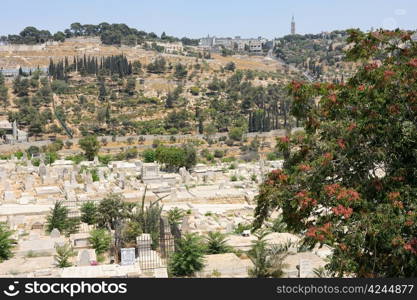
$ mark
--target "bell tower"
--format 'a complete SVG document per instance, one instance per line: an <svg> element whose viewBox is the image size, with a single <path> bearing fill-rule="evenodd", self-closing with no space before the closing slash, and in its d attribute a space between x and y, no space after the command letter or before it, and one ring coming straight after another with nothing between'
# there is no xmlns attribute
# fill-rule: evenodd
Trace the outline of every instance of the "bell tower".
<svg viewBox="0 0 417 300"><path fill-rule="evenodd" d="M294 15L292 16L291 27L291 35L295 35L296 33L296 25L294 17Z"/></svg>

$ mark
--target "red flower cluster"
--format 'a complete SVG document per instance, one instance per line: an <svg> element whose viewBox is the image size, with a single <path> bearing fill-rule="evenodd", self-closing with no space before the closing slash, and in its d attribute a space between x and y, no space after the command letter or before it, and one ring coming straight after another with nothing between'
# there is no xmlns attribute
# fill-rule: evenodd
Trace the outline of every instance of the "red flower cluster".
<svg viewBox="0 0 417 300"><path fill-rule="evenodd" d="M343 188L338 184L334 184L330 185L325 185L324 189L327 195L331 197L337 195L337 199L340 200L346 200L350 202L357 201L360 197L360 195L356 190L352 189L347 189Z"/></svg>
<svg viewBox="0 0 417 300"><path fill-rule="evenodd" d="M302 83L296 81L292 81L291 84L291 85L294 90L298 90L302 87Z"/></svg>
<svg viewBox="0 0 417 300"><path fill-rule="evenodd" d="M282 174L282 170L280 169L274 169L276 170L272 170L271 173L273 175L277 176L281 174Z"/></svg>
<svg viewBox="0 0 417 300"><path fill-rule="evenodd" d="M413 67L417 67L417 59L415 58L414 58L410 60L408 64Z"/></svg>
<svg viewBox="0 0 417 300"><path fill-rule="evenodd" d="M347 246L343 243L341 243L340 245L339 243L339 247L342 251L346 251L347 250Z"/></svg>
<svg viewBox="0 0 417 300"><path fill-rule="evenodd" d="M282 174L278 176L279 180L283 182L288 180L288 175Z"/></svg>
<svg viewBox="0 0 417 300"><path fill-rule="evenodd" d="M316 206L317 204L317 200L313 199L314 198L309 197L306 191L302 191L298 193L297 192L296 197L299 198L299 204L301 207L301 209L304 209L311 206Z"/></svg>
<svg viewBox="0 0 417 300"><path fill-rule="evenodd" d="M269 179L267 182L267 184L272 185L276 183L277 181L278 180L282 182L286 181L287 180L289 176L283 173L284 172L280 169L278 169L271 171L271 173L269 175Z"/></svg>
<svg viewBox="0 0 417 300"><path fill-rule="evenodd" d="M337 198L339 200L344 199L350 202L352 202L358 200L360 197L359 193L356 190L352 189L343 189L341 190L340 190L338 195Z"/></svg>
<svg viewBox="0 0 417 300"><path fill-rule="evenodd" d="M326 153L322 156L327 160L332 160L333 158L333 154L329 152Z"/></svg>
<svg viewBox="0 0 417 300"><path fill-rule="evenodd" d="M354 123L351 123L347 130L351 132L351 131L357 127L356 123L352 122Z"/></svg>
<svg viewBox="0 0 417 300"><path fill-rule="evenodd" d="M353 209L351 208L347 208L342 205L340 205L332 209L333 213L338 216L343 215L345 219L349 219L351 216L353 212Z"/></svg>
<svg viewBox="0 0 417 300"><path fill-rule="evenodd" d="M393 206L398 208L403 209L404 207L403 202L401 201L394 201Z"/></svg>
<svg viewBox="0 0 417 300"><path fill-rule="evenodd" d="M376 63L373 63L366 65L365 68L366 71L370 71L378 68L378 64Z"/></svg>
<svg viewBox="0 0 417 300"><path fill-rule="evenodd" d="M329 163L333 158L333 154L329 152L327 154L326 152L323 156L324 160L322 163L323 166L330 164Z"/></svg>
<svg viewBox="0 0 417 300"><path fill-rule="evenodd" d="M413 238L412 240L404 245L404 249L411 252L416 255L417 255L417 238Z"/></svg>
<svg viewBox="0 0 417 300"><path fill-rule="evenodd" d="M384 79L386 80L390 79L394 74L395 76L395 72L391 70L386 70L384 73Z"/></svg>
<svg viewBox="0 0 417 300"><path fill-rule="evenodd" d="M334 184L330 185L326 185L324 188L324 189L328 196L332 196L336 194L340 189L341 188L339 184Z"/></svg>
<svg viewBox="0 0 417 300"><path fill-rule="evenodd" d="M388 194L388 198L392 201L398 198L399 196L400 198L400 192L392 192Z"/></svg>
<svg viewBox="0 0 417 300"><path fill-rule="evenodd" d="M341 149L345 149L346 147L345 141L343 139L339 139L337 143L338 143L338 145Z"/></svg>
<svg viewBox="0 0 417 300"><path fill-rule="evenodd" d="M365 84L364 86L363 84L359 86L358 89L360 91L364 91L366 89Z"/></svg>
<svg viewBox="0 0 417 300"><path fill-rule="evenodd" d="M284 136L286 137L280 137L279 139L281 143L289 143L290 140L288 136Z"/></svg>
<svg viewBox="0 0 417 300"><path fill-rule="evenodd" d="M334 103L336 103L337 99L337 96L335 94L331 94L329 97L330 101Z"/></svg>
<svg viewBox="0 0 417 300"><path fill-rule="evenodd" d="M396 238L392 239L391 243L393 246L397 246L403 243L403 239L400 237L394 237Z"/></svg>
<svg viewBox="0 0 417 300"><path fill-rule="evenodd" d="M327 223L320 227L310 227L307 232L305 236L314 238L320 241L324 241L326 235L330 234L331 223Z"/></svg>
<svg viewBox="0 0 417 300"><path fill-rule="evenodd" d="M298 168L301 172L302 171L306 172L311 170L312 169L311 166L304 164L300 165L299 164Z"/></svg>

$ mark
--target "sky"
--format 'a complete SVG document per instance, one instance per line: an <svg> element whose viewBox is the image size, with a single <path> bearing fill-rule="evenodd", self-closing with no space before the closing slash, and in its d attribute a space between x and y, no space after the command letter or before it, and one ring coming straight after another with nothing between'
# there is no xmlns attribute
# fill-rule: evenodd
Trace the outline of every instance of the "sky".
<svg viewBox="0 0 417 300"><path fill-rule="evenodd" d="M160 35L164 30L169 36L197 38L209 35L228 37L240 36L245 37L255 37L262 36L268 38L280 37L289 34L291 18L294 13L297 33L317 33L339 29L358 28L365 30L380 28L393 29L398 27L404 29L417 29L417 1L413 0L302 0L145 0L0 0L0 35L17 34L26 26L32 26L54 32L68 28L71 23L78 22L85 24L98 24L102 22L115 23L124 23L131 27Z"/></svg>

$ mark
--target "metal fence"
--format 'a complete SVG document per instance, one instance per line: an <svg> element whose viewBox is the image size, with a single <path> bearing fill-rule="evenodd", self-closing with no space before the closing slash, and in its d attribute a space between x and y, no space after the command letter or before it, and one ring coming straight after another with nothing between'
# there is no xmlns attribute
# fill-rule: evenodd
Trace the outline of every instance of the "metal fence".
<svg viewBox="0 0 417 300"><path fill-rule="evenodd" d="M167 267L171 256L176 251L177 241L181 239L181 232L177 225L169 223L166 218L160 218L159 223L159 230L152 233L144 233L136 238L136 256L140 264L141 270L152 270ZM84 201L73 201L66 199L63 204L68 208L68 217L73 218L80 218L81 214L80 209ZM89 233L94 227L83 223L81 223L77 231L80 233Z"/></svg>
<svg viewBox="0 0 417 300"><path fill-rule="evenodd" d="M176 247L176 242L180 239L181 235L177 226L169 224L166 219L160 218L160 228L159 233L143 234L137 238L137 251L138 259L140 264L141 270L149 270L167 267L170 258L175 251Z"/></svg>

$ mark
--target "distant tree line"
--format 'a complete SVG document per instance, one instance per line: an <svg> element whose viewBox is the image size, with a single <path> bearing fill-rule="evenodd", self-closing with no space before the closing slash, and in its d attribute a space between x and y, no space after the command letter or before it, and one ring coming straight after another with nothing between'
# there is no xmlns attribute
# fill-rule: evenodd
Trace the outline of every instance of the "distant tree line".
<svg viewBox="0 0 417 300"><path fill-rule="evenodd" d="M181 39L175 37L169 36L164 32L162 33L161 37L152 32L148 33L144 31L129 27L125 24L111 24L104 22L97 25L89 24L81 24L77 22L71 24L69 28L63 31L59 31L54 34L47 30L40 30L35 27L31 26L24 28L20 33L1 37L0 40L4 42L8 42L14 44L37 44L44 43L47 41L63 41L68 38L77 37L99 37L104 44L113 45L119 45L123 44L133 46L143 43L146 40L157 40L169 42L177 42L181 41L185 45L198 45L198 40L185 37Z"/></svg>

